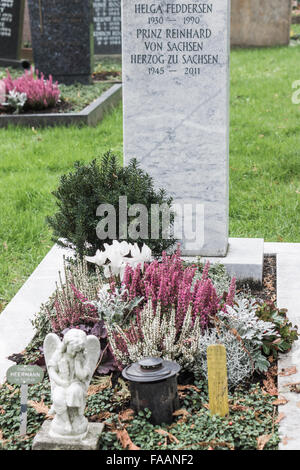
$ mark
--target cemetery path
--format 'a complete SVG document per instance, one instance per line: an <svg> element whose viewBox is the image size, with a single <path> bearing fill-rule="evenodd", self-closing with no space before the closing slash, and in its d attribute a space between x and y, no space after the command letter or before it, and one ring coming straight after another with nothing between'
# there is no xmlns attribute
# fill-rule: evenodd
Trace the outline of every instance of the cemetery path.
<svg viewBox="0 0 300 470"><path fill-rule="evenodd" d="M300 340L293 345L290 353L280 356L278 364L278 384L279 398L282 398L282 405L278 406L279 415L282 418L279 424L279 432L281 440L279 447L280 450L300 450L300 396L297 394L300 393ZM300 244L286 243L265 243L265 253L277 255L277 304L279 308L287 308L290 321L300 329Z"/></svg>
<svg viewBox="0 0 300 470"><path fill-rule="evenodd" d="M54 291L56 284L59 280L59 271L63 272L63 256L67 252L55 245L49 252L22 287L0 315L0 384L5 381L7 368L15 364L7 359L10 355L23 351L29 343L34 338L34 329L31 321L39 310L41 305L46 302Z"/></svg>

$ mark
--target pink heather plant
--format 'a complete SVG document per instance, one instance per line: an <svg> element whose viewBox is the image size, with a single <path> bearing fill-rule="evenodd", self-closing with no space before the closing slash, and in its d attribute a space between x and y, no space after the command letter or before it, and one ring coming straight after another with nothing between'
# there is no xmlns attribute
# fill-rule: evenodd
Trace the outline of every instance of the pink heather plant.
<svg viewBox="0 0 300 470"><path fill-rule="evenodd" d="M136 297L144 297L144 304L151 298L154 310L156 309L157 303L160 302L162 311L169 311L174 304L176 311L176 327L179 332L186 314L190 305L192 305L192 312L193 320L200 316L200 323L202 331L208 328L210 321L210 317L214 317L219 310L226 308L221 299L217 294L216 290L211 280L208 276L209 266L209 262L205 265L201 279L194 280L195 274L198 268L193 266L185 267L180 255L179 247L177 251L173 256L167 256L164 252L161 262L155 261L145 266L144 275L141 270L139 265L135 270L128 265L125 270L123 282L128 292L128 296L130 300ZM225 301L228 305L232 305L234 301L235 291L235 278L231 283L228 295Z"/></svg>
<svg viewBox="0 0 300 470"><path fill-rule="evenodd" d="M7 77L3 79L6 89L7 95L10 91L15 90L20 93L26 93L27 97L25 108L29 109L38 110L56 106L60 96L60 92L57 82L53 83L52 77L50 74L49 79L45 79L42 73L39 78L39 74L38 70L35 77L32 67L31 70L26 72L20 77L13 79L7 69Z"/></svg>
<svg viewBox="0 0 300 470"><path fill-rule="evenodd" d="M6 101L6 86L4 80L0 80L0 105Z"/></svg>
<svg viewBox="0 0 300 470"><path fill-rule="evenodd" d="M72 284L73 297L69 297L65 295L64 290L57 294L53 304L52 312L48 309L47 309L52 329L53 332L58 333L62 332L65 328L73 328L82 323L89 324L94 324L99 322L98 311L93 305L86 303L89 300L85 297Z"/></svg>

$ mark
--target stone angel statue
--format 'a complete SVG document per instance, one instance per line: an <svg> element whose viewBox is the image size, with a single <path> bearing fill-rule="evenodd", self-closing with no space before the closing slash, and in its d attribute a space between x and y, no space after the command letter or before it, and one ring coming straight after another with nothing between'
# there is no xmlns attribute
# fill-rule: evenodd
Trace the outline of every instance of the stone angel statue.
<svg viewBox="0 0 300 470"><path fill-rule="evenodd" d="M52 437L77 438L84 439L87 433L88 427L88 422L84 415L86 400L86 393L100 356L100 344L98 339L92 335L87 336L84 331L77 329L71 329L65 335L62 342L56 334L51 333L47 335L44 341L44 351L46 363L51 385L51 397L53 403L49 413L54 415L53 421L51 422L50 433Z"/></svg>

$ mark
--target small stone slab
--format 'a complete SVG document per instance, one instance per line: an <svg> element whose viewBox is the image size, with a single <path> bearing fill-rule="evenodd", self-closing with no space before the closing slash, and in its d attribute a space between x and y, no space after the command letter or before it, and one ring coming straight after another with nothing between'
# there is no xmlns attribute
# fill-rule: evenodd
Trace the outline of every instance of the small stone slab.
<svg viewBox="0 0 300 470"><path fill-rule="evenodd" d="M206 257L202 258L203 262L209 261L213 264L218 263L224 265L229 275L236 278L240 281L246 281L246 280L260 283L262 282L264 249L264 239L240 238L229 238L229 246L227 254L225 257ZM192 262L198 258L190 257L184 257L185 260Z"/></svg>
<svg viewBox="0 0 300 470"><path fill-rule="evenodd" d="M34 439L32 447L32 450L98 450L99 446L100 438L105 424L99 423L88 423L88 431L87 435L85 439L73 439L55 438L49 435L51 421L45 421L43 424L41 429Z"/></svg>

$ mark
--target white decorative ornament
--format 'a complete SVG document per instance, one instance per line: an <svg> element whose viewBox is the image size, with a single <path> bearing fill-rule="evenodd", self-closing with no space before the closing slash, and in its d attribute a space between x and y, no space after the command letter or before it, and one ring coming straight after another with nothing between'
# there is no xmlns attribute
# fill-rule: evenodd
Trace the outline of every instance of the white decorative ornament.
<svg viewBox="0 0 300 470"><path fill-rule="evenodd" d="M44 341L44 351L46 363L51 385L51 396L53 404L48 414L54 414L54 418L51 423L50 432L51 437L71 439L78 438L84 439L87 433L88 425L88 420L85 418L84 413L86 402L86 394L100 355L100 344L98 339L92 335L87 336L84 331L77 329L71 329L65 335L62 342L56 334L51 333L47 335Z"/></svg>

